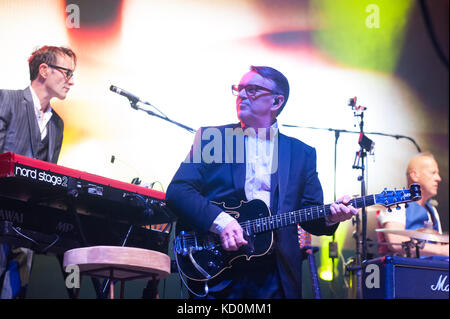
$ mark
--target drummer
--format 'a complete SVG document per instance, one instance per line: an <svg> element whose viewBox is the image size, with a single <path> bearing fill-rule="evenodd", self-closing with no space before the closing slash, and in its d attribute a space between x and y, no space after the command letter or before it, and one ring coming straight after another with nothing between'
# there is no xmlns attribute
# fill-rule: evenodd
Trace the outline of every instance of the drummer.
<svg viewBox="0 0 450 319"><path fill-rule="evenodd" d="M433 155L428 152L423 152L413 157L408 164L407 173L407 179L408 185L415 183L420 185L422 198L416 202L409 203L406 209L402 207L401 210L394 210L391 212L383 211L377 216L379 225L383 228L400 230L402 229L429 232L433 230L437 233L442 234L440 219L436 208L437 204L432 198L437 195L438 189L438 185L441 180L439 173L438 165ZM385 242L397 244L387 246L389 250L388 254L404 255L401 243L410 241L412 239L403 235L391 234L385 232L380 236L384 236ZM420 251L420 256L449 256L449 244L427 242Z"/></svg>

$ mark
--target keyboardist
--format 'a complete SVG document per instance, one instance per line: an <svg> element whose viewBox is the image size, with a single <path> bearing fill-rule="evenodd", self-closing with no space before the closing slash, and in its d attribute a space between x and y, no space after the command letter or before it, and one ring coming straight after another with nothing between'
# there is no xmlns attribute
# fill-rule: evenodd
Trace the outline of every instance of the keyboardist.
<svg viewBox="0 0 450 319"><path fill-rule="evenodd" d="M10 152L50 162L57 163L62 145L64 122L51 106L50 101L54 98L64 100L74 82L73 75L76 64L76 55L71 49L63 47L43 46L33 52L28 60L31 84L23 90L0 90L0 153ZM33 251L24 248L12 247L6 244L0 243L0 281L1 289L0 298L4 299L17 298L24 298L32 262Z"/></svg>

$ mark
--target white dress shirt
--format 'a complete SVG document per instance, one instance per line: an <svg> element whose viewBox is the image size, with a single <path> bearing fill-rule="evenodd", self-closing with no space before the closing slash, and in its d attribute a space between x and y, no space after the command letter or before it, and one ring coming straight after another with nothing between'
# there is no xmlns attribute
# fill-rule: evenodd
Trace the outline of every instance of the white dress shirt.
<svg viewBox="0 0 450 319"><path fill-rule="evenodd" d="M266 129L255 130L249 129L244 130L245 134L246 172L244 190L248 201L255 199L259 199L265 202L268 207L270 207L271 177L274 152L275 139L278 138L278 126L276 121L270 128L270 133L267 138ZM210 231L220 234L227 224L235 219L228 214L222 211L217 217L210 228Z"/></svg>
<svg viewBox="0 0 450 319"><path fill-rule="evenodd" d="M41 136L41 140L43 140L47 134L47 125L49 121L52 116L52 108L49 106L47 110L43 113L41 109L41 104L39 99L38 97L31 86L30 85L30 89L32 96L34 107L35 113L40 130Z"/></svg>

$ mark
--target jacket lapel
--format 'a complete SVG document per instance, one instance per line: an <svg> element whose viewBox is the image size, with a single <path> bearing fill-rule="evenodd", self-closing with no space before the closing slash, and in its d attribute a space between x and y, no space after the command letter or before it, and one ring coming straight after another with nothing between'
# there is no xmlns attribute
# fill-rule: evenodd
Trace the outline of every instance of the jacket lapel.
<svg viewBox="0 0 450 319"><path fill-rule="evenodd" d="M277 214L279 211L279 195L278 178L279 180L278 170L277 170L272 174L271 175L271 182L270 203L270 209L272 213L273 214Z"/></svg>
<svg viewBox="0 0 450 319"><path fill-rule="evenodd" d="M34 158L37 150L39 141L40 133L38 125L34 108L34 104L29 86L28 88L24 90L24 97L23 104L26 110L28 120L31 144L31 157Z"/></svg>
<svg viewBox="0 0 450 319"><path fill-rule="evenodd" d="M279 204L278 207L281 207L287 191L289 175L290 175L291 157L291 144L289 139L283 134L279 134L278 145L278 171L277 169L278 175L278 200ZM271 187L272 191L275 188Z"/></svg>
<svg viewBox="0 0 450 319"><path fill-rule="evenodd" d="M56 131L55 121L55 116L52 116L49 121L47 125L47 132L49 140L48 159L49 162L56 163L53 159L55 151Z"/></svg>
<svg viewBox="0 0 450 319"><path fill-rule="evenodd" d="M243 136L237 136L233 143L233 162L231 165L233 180L234 187L238 190L242 190L245 195L245 190L246 168L246 148L245 135ZM243 141L242 145L237 142L240 137ZM237 125L233 129L240 127L241 126ZM243 163L242 160L242 154L243 156Z"/></svg>

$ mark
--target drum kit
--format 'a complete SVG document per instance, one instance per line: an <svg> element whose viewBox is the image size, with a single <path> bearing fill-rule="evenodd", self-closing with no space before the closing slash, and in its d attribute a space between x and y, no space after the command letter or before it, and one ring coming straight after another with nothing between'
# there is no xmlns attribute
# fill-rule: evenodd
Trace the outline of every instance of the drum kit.
<svg viewBox="0 0 450 319"><path fill-rule="evenodd" d="M407 257L411 257L411 249L414 248L416 249L416 257L419 258L420 256L420 249L424 249L423 248L426 242L449 244L449 235L440 234L436 231L427 227L415 230L401 229L389 229L391 228L377 229L374 231L379 232L386 234L391 234L404 236L410 238L410 241L405 241L401 243L393 243L377 242L378 245L401 245L404 250Z"/></svg>
<svg viewBox="0 0 450 319"><path fill-rule="evenodd" d="M405 237L405 241L398 243L394 243L375 241L370 241L370 245L380 245L390 246L401 245L406 257L413 257L420 258L420 250L424 248L425 243L442 244L449 244L449 234L439 234L436 230L426 227L415 230L400 229L380 228L374 230L378 233L398 235ZM348 297L352 299L358 298L356 269L359 269L354 258L350 258L346 263L346 276L349 276L350 282L345 284L349 288ZM415 256L411 256L411 250L415 249Z"/></svg>
<svg viewBox="0 0 450 319"><path fill-rule="evenodd" d="M449 243L449 235L438 234L435 230L427 228L422 228L415 230L405 230L407 229L402 230L392 229L387 228L385 229L376 229L377 232L381 232L385 233L405 236L414 239L442 243Z"/></svg>

